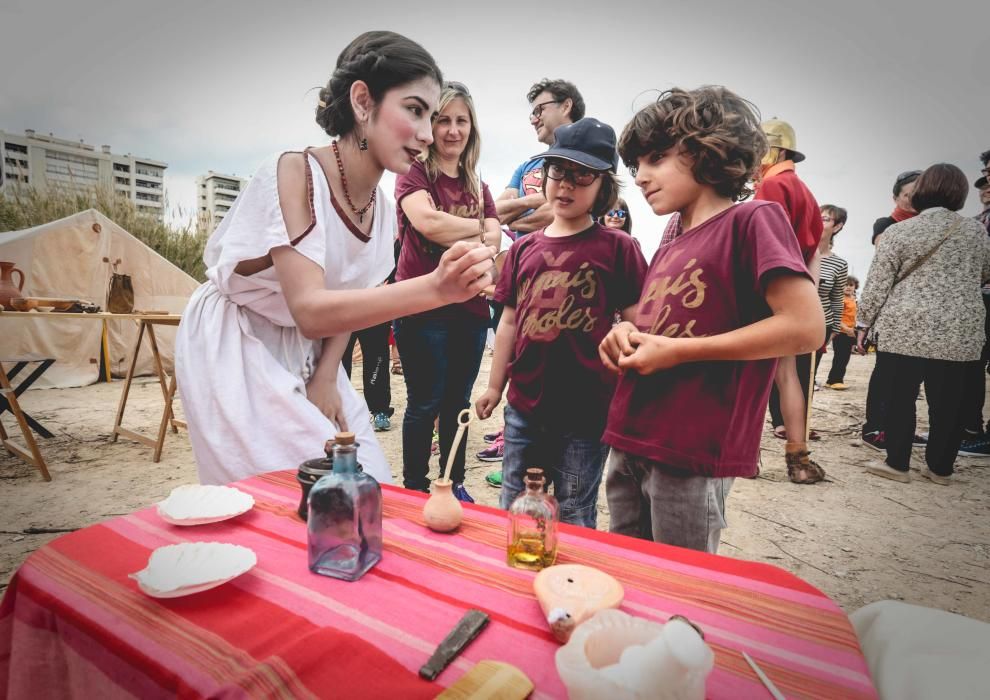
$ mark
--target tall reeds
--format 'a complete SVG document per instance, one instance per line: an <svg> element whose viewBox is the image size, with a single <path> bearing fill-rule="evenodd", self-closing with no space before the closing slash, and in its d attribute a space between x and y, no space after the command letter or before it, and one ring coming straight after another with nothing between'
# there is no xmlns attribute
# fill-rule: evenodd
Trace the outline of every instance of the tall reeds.
<svg viewBox="0 0 990 700"><path fill-rule="evenodd" d="M205 281L205 267L202 260L203 251L208 237L208 229L190 216L185 223L178 227L162 222L156 215L140 211L133 201L107 187L91 187L49 186L43 191L29 185L9 182L0 198L0 232L27 228L50 222L91 208L96 209L114 221L175 265L199 281ZM179 209L180 220L185 219ZM163 206L168 207L167 196Z"/></svg>

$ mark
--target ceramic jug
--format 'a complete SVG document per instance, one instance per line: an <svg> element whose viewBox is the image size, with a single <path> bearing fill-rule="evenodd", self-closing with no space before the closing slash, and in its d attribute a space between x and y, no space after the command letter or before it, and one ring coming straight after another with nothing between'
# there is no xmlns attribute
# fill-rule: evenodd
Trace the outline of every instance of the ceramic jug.
<svg viewBox="0 0 990 700"><path fill-rule="evenodd" d="M433 482L431 495L424 506L423 513L425 523L431 529L438 532L449 532L454 530L460 525L463 515L463 508L452 492L453 482L447 479L438 479Z"/></svg>
<svg viewBox="0 0 990 700"><path fill-rule="evenodd" d="M24 274L21 270L16 268L13 262L0 261L0 303L6 309L11 309L11 299L23 296L24 279ZM13 281L13 274L16 273L21 277L19 282L16 286Z"/></svg>

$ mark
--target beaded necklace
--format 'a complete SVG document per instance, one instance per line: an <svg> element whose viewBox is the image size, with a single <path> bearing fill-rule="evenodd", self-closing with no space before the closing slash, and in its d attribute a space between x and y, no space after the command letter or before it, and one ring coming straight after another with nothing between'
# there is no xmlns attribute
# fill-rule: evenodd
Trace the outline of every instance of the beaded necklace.
<svg viewBox="0 0 990 700"><path fill-rule="evenodd" d="M358 216L359 222L363 223L363 217L373 206L376 200L377 187L372 191L370 201L361 209L356 208L352 201L348 190L346 178L343 165L336 140L332 140L331 143L341 180L342 187L345 199L351 210L354 215Z"/></svg>

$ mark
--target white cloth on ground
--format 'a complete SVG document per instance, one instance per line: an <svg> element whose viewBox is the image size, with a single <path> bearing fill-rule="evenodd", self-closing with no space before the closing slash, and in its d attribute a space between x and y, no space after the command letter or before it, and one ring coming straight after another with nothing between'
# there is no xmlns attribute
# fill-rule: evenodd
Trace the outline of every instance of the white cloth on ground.
<svg viewBox="0 0 990 700"><path fill-rule="evenodd" d="M185 309L176 339L176 373L200 479L203 484L221 484L268 471L295 468L303 461L321 456L324 442L339 431L306 397L306 383L315 368L323 342L304 338L292 317L273 266L248 277L233 272L239 262L267 256L273 248L289 245L324 269L327 290L360 289L376 286L385 280L394 265L393 244L396 219L393 203L378 189L369 240L362 240L340 213L318 160L307 154L312 186L314 222L306 236L290 242L279 204L276 174L279 155L267 161L250 181L210 239L204 254L208 281L195 291ZM364 470L382 483L391 483L390 467L372 429L366 404L340 367L337 382L348 424L360 445L358 455Z"/></svg>
<svg viewBox="0 0 990 700"><path fill-rule="evenodd" d="M990 686L990 624L940 610L887 600L869 604L852 613L850 617L881 698L893 700L964 700L987 699Z"/></svg>

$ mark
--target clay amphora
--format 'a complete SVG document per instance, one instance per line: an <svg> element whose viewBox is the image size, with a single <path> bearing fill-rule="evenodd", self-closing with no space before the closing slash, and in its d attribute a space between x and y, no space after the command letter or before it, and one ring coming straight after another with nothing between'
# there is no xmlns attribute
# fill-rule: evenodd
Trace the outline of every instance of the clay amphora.
<svg viewBox="0 0 990 700"><path fill-rule="evenodd" d="M449 532L454 530L460 525L463 515L463 510L460 502L455 497L452 491L453 482L448 479L439 479L432 482L431 494L423 509L424 521L430 529L439 532Z"/></svg>
<svg viewBox="0 0 990 700"><path fill-rule="evenodd" d="M11 299L24 296L22 292L24 285L24 273L15 267L15 263L12 262L0 261L0 303L4 308L11 309ZM20 281L16 286L13 282L13 273L20 275Z"/></svg>

